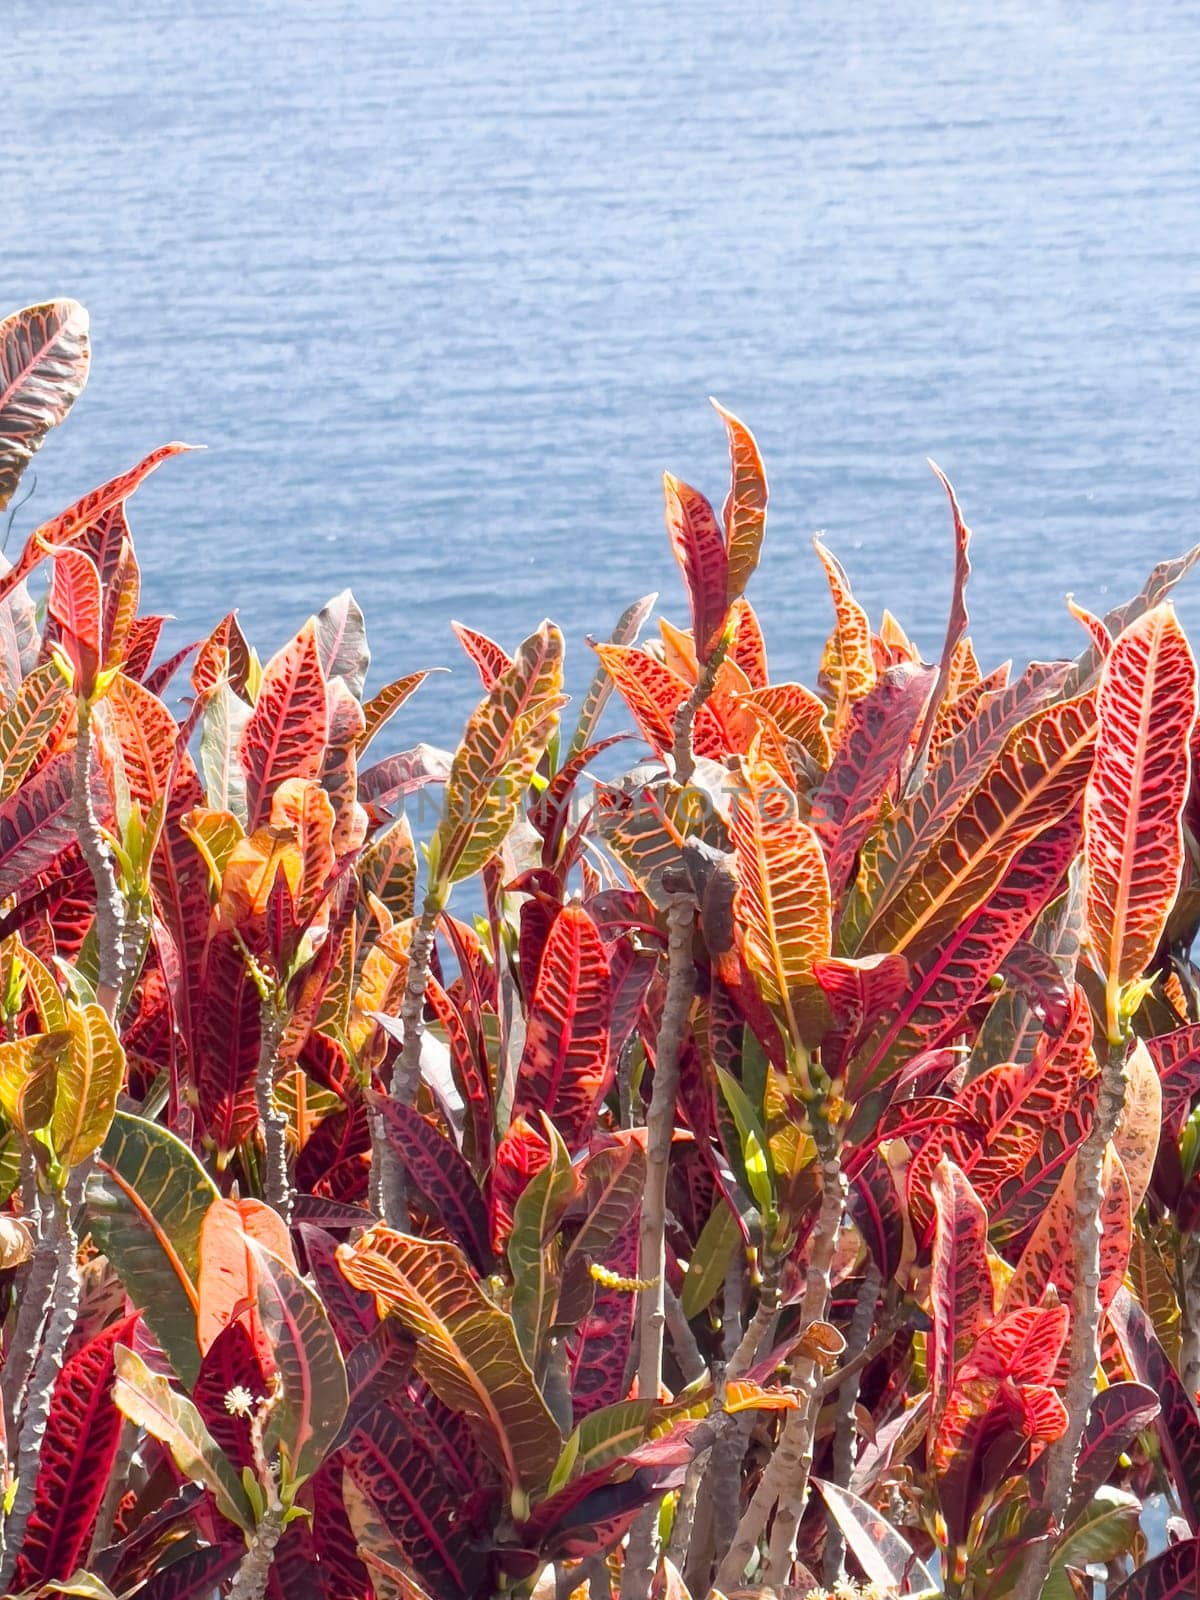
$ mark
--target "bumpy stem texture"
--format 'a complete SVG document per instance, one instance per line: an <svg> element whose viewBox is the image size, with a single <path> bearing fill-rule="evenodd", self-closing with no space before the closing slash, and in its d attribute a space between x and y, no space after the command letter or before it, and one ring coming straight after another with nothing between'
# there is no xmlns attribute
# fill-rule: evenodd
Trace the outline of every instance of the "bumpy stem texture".
<svg viewBox="0 0 1200 1600"><path fill-rule="evenodd" d="M275 1080L279 1048L285 1026L285 1018L274 996L268 995L262 1001L260 1011L260 1048L255 1081L257 1111L264 1142L265 1165L263 1188L265 1201L287 1222L291 1222L292 1198L287 1159L287 1118L275 1102Z"/></svg>
<svg viewBox="0 0 1200 1600"><path fill-rule="evenodd" d="M1195 1395L1200 1388L1200 1234L1191 1233L1183 1236L1181 1252L1182 1320L1180 1362L1180 1375L1187 1393Z"/></svg>
<svg viewBox="0 0 1200 1600"><path fill-rule="evenodd" d="M77 1260L77 1241L71 1217L72 1196L79 1194L82 1178L73 1178L66 1193L49 1200L46 1215L47 1232L53 1241L56 1268L51 1316L30 1378L19 1435L17 1468L18 1480L12 1508L5 1525L5 1551L0 1573L0 1589L9 1586L33 1506L41 1446L49 1418L54 1386L63 1364L65 1350L76 1320L80 1293L80 1279Z"/></svg>
<svg viewBox="0 0 1200 1600"><path fill-rule="evenodd" d="M228 1600L261 1600L266 1591L275 1552L284 1531L282 1507L275 1503L265 1511L251 1539L228 1594Z"/></svg>
<svg viewBox="0 0 1200 1600"><path fill-rule="evenodd" d="M1048 1449L1046 1488L1041 1511L1052 1536L1032 1544L1029 1559L1013 1591L1013 1600L1039 1600L1055 1549L1055 1530L1061 1527L1070 1501L1079 1449L1092 1398L1099 1359L1099 1306L1102 1180L1105 1151L1117 1127L1125 1101L1125 1045L1109 1048L1102 1068L1097 1109L1093 1123L1076 1156L1074 1254L1075 1271L1069 1344L1070 1373L1064 1398L1068 1415L1067 1431Z"/></svg>
<svg viewBox="0 0 1200 1600"><path fill-rule="evenodd" d="M73 801L73 820L81 850L92 877L96 896L95 931L98 961L97 1001L111 1018L115 1016L125 981L125 905L117 880L113 854L103 833L94 806L91 782L93 754L92 708L88 700L81 696L78 702Z"/></svg>

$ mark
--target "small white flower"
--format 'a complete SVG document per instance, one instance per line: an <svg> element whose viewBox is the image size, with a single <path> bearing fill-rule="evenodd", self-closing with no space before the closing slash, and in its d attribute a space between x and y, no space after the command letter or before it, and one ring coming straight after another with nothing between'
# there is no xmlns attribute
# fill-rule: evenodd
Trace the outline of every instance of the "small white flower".
<svg viewBox="0 0 1200 1600"><path fill-rule="evenodd" d="M258 1403L250 1390L241 1385L236 1385L227 1392L224 1397L224 1405L226 1410L231 1416L249 1417Z"/></svg>

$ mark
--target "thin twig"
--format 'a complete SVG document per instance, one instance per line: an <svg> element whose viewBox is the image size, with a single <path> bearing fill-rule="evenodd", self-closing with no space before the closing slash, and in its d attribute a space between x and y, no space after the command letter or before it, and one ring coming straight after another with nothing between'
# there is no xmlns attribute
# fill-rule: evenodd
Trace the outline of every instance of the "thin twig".
<svg viewBox="0 0 1200 1600"><path fill-rule="evenodd" d="M673 725L672 761L675 781L681 786L686 786L691 781L695 768L695 760L692 742L694 724L700 709L713 693L720 668L725 658L730 640L723 634L702 669L692 690L676 712Z"/></svg>
<svg viewBox="0 0 1200 1600"><path fill-rule="evenodd" d="M425 1000L442 900L431 889L414 929L409 954L405 988L400 1011L402 1046L391 1075L390 1090L392 1098L410 1106L416 1103L420 1082ZM388 1141L383 1116L377 1112L372 1114L372 1170L370 1187L373 1203L387 1225L405 1232L410 1222L406 1176Z"/></svg>
<svg viewBox="0 0 1200 1600"><path fill-rule="evenodd" d="M668 1283L664 1283L664 1293L667 1327L677 1363L686 1386L703 1377L707 1371L707 1365L701 1353L678 1298Z"/></svg>

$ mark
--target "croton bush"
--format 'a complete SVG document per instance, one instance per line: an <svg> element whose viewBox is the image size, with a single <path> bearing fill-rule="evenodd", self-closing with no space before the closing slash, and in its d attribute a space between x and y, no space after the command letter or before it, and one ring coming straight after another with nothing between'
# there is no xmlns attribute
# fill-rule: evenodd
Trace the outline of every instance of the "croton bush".
<svg viewBox="0 0 1200 1600"><path fill-rule="evenodd" d="M768 486L751 432L720 406L732 458L724 511L668 475L665 519L688 607L645 637L654 596L621 617L578 706L563 696L563 637L547 622L519 643L454 625L481 692L456 750L382 749L432 663L372 686L363 613L343 591L264 663L229 613L205 639L161 658L162 617L143 615L126 505L143 478L187 448L170 443L28 533L0 588L0 1592L97 1600L447 1600L849 1595L1139 1600L1200 1593L1200 1084L1200 794L1191 784L1197 669L1168 597L1200 552L1157 566L1140 594L1102 619L1082 611L1078 659L983 668L967 635L968 530L947 482L955 576L946 635L926 655L888 612L872 624L833 554L817 543L835 620L812 687L775 680L748 591L764 538ZM87 313L59 300L0 323L0 506L88 376ZM412 796L435 821L414 830Z"/></svg>

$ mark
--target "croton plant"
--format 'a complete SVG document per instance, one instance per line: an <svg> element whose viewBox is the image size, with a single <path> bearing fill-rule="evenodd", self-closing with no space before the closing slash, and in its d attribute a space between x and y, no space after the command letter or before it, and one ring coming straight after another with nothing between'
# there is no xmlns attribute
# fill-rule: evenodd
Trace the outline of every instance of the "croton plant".
<svg viewBox="0 0 1200 1600"><path fill-rule="evenodd" d="M422 745L379 753L430 664L372 688L363 614L344 591L263 663L229 613L203 641L160 658L161 617L143 615L126 505L143 478L187 448L170 443L26 535L0 597L0 1592L97 1600L475 1600L774 1594L1145 1600L1200 1593L1200 976L1190 956L1200 917L1200 796L1191 781L1197 669L1168 597L1200 551L1156 567L1140 594L1102 619L1084 612L1078 659L983 668L967 634L968 531L948 482L955 575L946 637L926 656L890 613L869 621L835 556L817 543L835 618L813 687L775 680L748 589L763 543L768 487L751 432L721 407L733 469L723 510L668 475L665 516L689 611L645 638L654 596L621 617L578 707L562 694L563 637L547 622L518 644L455 625L481 693L453 754ZM0 506L88 376L87 313L59 300L0 323ZM413 830L405 800L436 799L433 828Z"/></svg>

